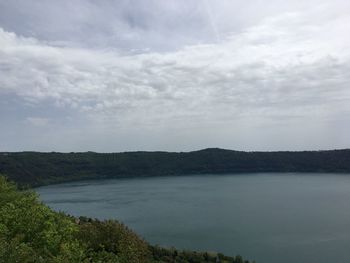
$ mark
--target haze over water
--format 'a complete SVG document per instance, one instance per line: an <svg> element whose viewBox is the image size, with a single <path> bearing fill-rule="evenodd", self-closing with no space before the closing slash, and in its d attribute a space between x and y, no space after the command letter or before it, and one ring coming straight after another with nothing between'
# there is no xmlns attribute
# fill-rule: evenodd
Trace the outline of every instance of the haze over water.
<svg viewBox="0 0 350 263"><path fill-rule="evenodd" d="M119 219L151 243L164 246L196 250L216 251L231 255L241 254L244 258L255 260L259 263L332 262L350 262L350 254L348 250L350 246L350 176L330 174L275 174L211 175L100 180L68 183L37 188L42 200L52 208L77 216L85 216L103 219Z"/></svg>

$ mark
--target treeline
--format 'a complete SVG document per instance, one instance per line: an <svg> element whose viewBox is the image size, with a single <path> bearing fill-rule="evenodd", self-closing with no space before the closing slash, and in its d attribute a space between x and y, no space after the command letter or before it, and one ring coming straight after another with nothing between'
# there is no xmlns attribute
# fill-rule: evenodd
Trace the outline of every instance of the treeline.
<svg viewBox="0 0 350 263"><path fill-rule="evenodd" d="M96 153L92 152L76 153L60 153L54 152L48 153L32 152L0 153L0 173L6 174L10 179L22 185L36 186L82 179L115 178L135 176L149 176L219 173L245 173L268 172L325 172L350 173L350 150L313 151L293 152L243 152L213 148L191 152L135 152L113 153Z"/></svg>
<svg viewBox="0 0 350 263"><path fill-rule="evenodd" d="M0 263L18 262L25 263L94 263L159 263L164 262L197 263L205 262L248 263L239 256L235 257L230 257L219 254L202 253L185 251L180 251L152 246L140 238L133 232L125 226L114 220L100 221L82 217L76 218L60 213L55 212L40 202L36 194L30 191L18 191L14 184L8 182L4 177L0 176Z"/></svg>

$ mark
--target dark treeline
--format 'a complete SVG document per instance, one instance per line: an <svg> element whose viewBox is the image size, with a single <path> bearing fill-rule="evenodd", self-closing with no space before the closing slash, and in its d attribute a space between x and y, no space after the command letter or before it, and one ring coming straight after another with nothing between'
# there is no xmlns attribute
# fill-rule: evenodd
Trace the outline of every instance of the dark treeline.
<svg viewBox="0 0 350 263"><path fill-rule="evenodd" d="M84 179L115 178L135 176L149 176L219 173L245 173L268 172L325 172L350 173L350 150L311 151L295 152L245 152L212 148L203 150L190 152L135 152L113 153L96 153L92 152L76 153L60 153L54 152L48 153L32 152L0 153L0 173L6 174L8 178L22 185L35 186Z"/></svg>

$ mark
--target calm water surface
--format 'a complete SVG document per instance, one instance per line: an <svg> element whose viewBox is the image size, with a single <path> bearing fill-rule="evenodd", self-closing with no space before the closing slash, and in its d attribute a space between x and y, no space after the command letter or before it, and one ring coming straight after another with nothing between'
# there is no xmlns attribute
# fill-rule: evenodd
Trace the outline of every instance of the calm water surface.
<svg viewBox="0 0 350 263"><path fill-rule="evenodd" d="M165 246L199 250L218 251L230 255L240 254L246 258L255 260L259 263L297 263L350 262L350 175L320 174L260 174L246 175L214 175L102 180L68 183L37 188L42 200L54 209L64 211L77 216L82 215L99 219L116 218L129 226L151 243Z"/></svg>

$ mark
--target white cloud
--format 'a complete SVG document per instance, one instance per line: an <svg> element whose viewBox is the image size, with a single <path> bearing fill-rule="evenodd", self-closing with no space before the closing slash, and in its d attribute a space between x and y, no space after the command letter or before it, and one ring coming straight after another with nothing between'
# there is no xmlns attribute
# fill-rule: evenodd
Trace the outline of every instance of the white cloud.
<svg viewBox="0 0 350 263"><path fill-rule="evenodd" d="M215 107L216 103L228 102L234 108L238 106L252 108L288 101L293 105L301 103L309 93L318 96L327 93L327 100L341 99L346 91L344 85L348 80L349 51L346 49L350 43L345 34L350 28L343 25L348 17L338 18L334 21L326 21L325 25L311 26L305 24L305 17L298 14L288 14L267 20L263 24L249 29L241 34L229 37L220 44L215 44L191 46L176 52L165 53L152 53L128 56L123 56L116 53L91 50L52 47L33 39L24 38L2 30L0 31L1 59L1 92L14 92L18 95L37 102L51 98L58 104L86 110L112 112L124 109L138 108L157 104L163 107L179 106L196 111L201 109L204 104ZM332 36L333 31L342 26L344 35ZM343 95L328 96L330 92L329 85ZM285 92L291 95L288 99L284 97ZM310 102L320 102L310 98ZM328 33L324 34L326 24Z"/></svg>
<svg viewBox="0 0 350 263"><path fill-rule="evenodd" d="M250 129L263 123L279 126L285 120L302 120L306 123L312 118L317 117L317 125L325 120L336 119L350 111L350 91L348 85L350 81L350 40L348 34L350 30L350 15L345 12L338 12L336 17L332 10L319 21L320 13L323 7L319 10L287 13L265 19L264 22L235 34L228 35L217 43L187 46L176 51L159 53L153 52L143 54L127 55L111 50L102 50L51 46L46 42L31 38L25 38L0 28L0 98L11 93L33 105L53 102L56 108L69 108L80 116L84 116L108 129L116 126L131 129L136 123L144 128L152 126L172 128L177 127L190 127L198 129L219 123L230 125L230 130L234 130L233 124L246 125ZM26 120L35 125L49 124L43 119L30 117Z"/></svg>

